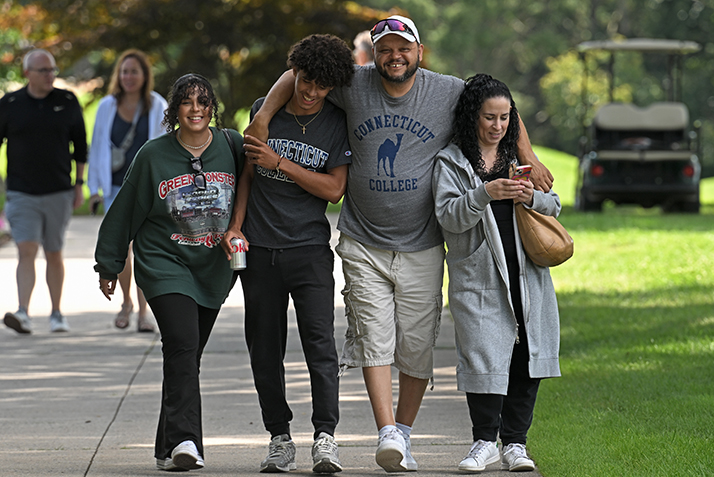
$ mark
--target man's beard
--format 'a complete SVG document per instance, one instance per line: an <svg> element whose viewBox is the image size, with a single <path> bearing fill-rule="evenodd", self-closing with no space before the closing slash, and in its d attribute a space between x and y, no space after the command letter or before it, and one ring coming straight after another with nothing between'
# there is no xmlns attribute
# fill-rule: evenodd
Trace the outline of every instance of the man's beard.
<svg viewBox="0 0 714 477"><path fill-rule="evenodd" d="M376 69L383 78L390 82L395 83L403 83L410 79L416 72L419 67L420 63L419 58L417 58L415 65L407 67L407 71L400 76L396 77L388 75L386 70L383 66L375 64Z"/></svg>

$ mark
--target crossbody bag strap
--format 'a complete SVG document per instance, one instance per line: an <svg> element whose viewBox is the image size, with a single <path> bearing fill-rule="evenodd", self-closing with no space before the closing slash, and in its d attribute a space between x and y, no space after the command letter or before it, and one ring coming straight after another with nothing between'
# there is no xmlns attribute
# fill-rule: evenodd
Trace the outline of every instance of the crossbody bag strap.
<svg viewBox="0 0 714 477"><path fill-rule="evenodd" d="M130 128L126 134L119 148L126 153L133 143L136 132L138 121L143 111L143 102L144 101L140 100L137 105L133 120Z"/></svg>

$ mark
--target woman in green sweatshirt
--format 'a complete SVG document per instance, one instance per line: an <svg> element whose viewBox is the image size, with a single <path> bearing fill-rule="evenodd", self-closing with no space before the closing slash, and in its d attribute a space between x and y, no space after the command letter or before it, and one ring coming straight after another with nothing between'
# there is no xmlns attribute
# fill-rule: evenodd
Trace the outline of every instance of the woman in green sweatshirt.
<svg viewBox="0 0 714 477"><path fill-rule="evenodd" d="M218 125L218 104L210 83L200 75L187 74L173 84L163 122L167 134L147 142L139 151L112 206L105 216L99 231L95 256L101 291L110 300L115 290L118 273L123 270L130 241L134 241L136 281L143 291L155 317L162 335L163 375L162 401L155 447L156 465L161 470L181 470L198 469L204 467L203 454L199 376L200 358L220 309L235 281L234 274L219 244L230 220L237 180L243 167L242 136L236 131L229 131L236 151L240 154L236 159L222 130L208 126L213 118Z"/></svg>

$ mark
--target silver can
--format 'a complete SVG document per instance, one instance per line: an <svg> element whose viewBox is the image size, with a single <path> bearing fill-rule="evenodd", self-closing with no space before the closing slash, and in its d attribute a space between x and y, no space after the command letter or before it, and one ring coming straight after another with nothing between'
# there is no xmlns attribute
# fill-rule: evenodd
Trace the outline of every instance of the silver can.
<svg viewBox="0 0 714 477"><path fill-rule="evenodd" d="M246 242L239 238L233 238L230 243L232 256L230 261L230 265L231 269L236 270L242 270L246 268Z"/></svg>

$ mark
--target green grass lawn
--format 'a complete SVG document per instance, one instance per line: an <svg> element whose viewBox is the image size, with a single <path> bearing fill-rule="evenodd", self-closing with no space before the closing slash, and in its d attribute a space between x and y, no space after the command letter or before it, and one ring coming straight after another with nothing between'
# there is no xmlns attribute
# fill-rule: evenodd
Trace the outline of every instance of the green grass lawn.
<svg viewBox="0 0 714 477"><path fill-rule="evenodd" d="M714 475L714 246L714 213L711 178L702 182L702 213L698 215L662 214L657 208L648 210L636 207L606 207L602 214L572 212L576 162L562 155L538 154L556 176L556 188L566 206L560 218L575 240L575 254L568 262L551 270L560 304L562 378L543 381L528 445L544 476L675 476Z"/></svg>
<svg viewBox="0 0 714 477"><path fill-rule="evenodd" d="M544 476L673 476L712 475L714 471L714 384L714 213L695 215L665 215L636 208L617 208L601 214L563 213L561 220L576 241L573 259L552 270L561 312L561 362L563 378L545 381L541 388L529 445Z"/></svg>

